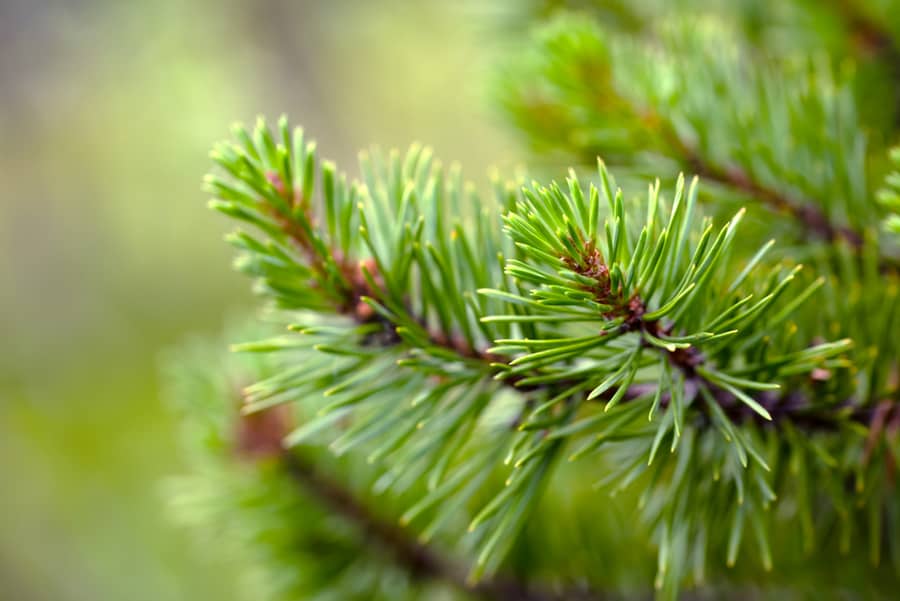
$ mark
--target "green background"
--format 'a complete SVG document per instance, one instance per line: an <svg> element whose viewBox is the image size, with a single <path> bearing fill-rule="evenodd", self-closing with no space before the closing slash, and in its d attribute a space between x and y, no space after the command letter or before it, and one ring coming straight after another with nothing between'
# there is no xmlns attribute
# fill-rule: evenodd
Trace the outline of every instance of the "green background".
<svg viewBox="0 0 900 601"><path fill-rule="evenodd" d="M512 16L500 3L348 2L159 1L149 2L0 0L0 600L124 600L235 599L233 578L213 549L201 550L169 522L161 482L181 468L170 415L161 401L158 368L161 351L193 336L213 336L225 323L253 311L248 282L230 270L230 249L220 240L227 223L206 209L199 181L208 167L207 151L233 121L286 114L318 140L323 153L355 173L355 151L372 143L402 147L417 139L432 145L443 160L460 159L470 178L484 182L489 165L511 170L518 159L509 135L486 97L487 70L514 42L495 31Z"/></svg>

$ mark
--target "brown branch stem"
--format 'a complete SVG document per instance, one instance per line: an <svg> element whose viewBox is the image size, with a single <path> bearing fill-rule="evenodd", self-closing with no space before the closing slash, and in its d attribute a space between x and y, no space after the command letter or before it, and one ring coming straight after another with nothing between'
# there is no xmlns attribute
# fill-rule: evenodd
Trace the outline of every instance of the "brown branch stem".
<svg viewBox="0 0 900 601"><path fill-rule="evenodd" d="M795 222L799 223L808 236L830 243L843 240L858 256L862 251L866 240L862 233L851 226L833 223L813 199L795 197L769 186L753 178L748 172L736 165L720 165L706 159L671 127L663 124L661 133L665 141L694 174L705 180L719 184L737 191L759 201L773 211L790 216ZM882 273L895 275L900 274L900 264L895 257L883 255L879 257L879 269Z"/></svg>
<svg viewBox="0 0 900 601"><path fill-rule="evenodd" d="M798 200L764 185L750 177L748 173L736 166L720 167L704 162L693 149L685 148L687 160L698 176L705 179L729 186L747 195L758 199L775 211L787 214L803 225L808 232L819 239L829 242L844 240L858 253L864 242L863 236L850 226L833 224L814 202L807 200Z"/></svg>
<svg viewBox="0 0 900 601"><path fill-rule="evenodd" d="M473 582L468 579L465 567L440 554L435 548L418 542L407 531L376 514L341 483L320 472L312 462L293 451L282 451L281 458L286 472L302 489L333 512L353 523L364 537L366 543L385 552L415 580L440 582L478 598L488 601L604 601L614 597L581 587L554 590L529 584L510 577L492 577Z"/></svg>

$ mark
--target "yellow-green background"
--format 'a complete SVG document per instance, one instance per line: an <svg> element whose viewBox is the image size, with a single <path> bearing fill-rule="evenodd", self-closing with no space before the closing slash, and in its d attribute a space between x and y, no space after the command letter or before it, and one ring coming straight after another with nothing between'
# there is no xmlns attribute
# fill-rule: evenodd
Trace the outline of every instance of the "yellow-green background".
<svg viewBox="0 0 900 601"><path fill-rule="evenodd" d="M483 178L490 164L510 168L516 159L513 142L490 107L484 85L494 58L515 48L514 36L496 36L498 22L509 31L510 15L499 3L203 0L199 1L0 0L0 600L228 600L236 598L228 567L190 544L190 537L169 525L159 480L181 468L171 419L159 397L159 352L191 336L213 335L231 315L240 315L253 307L247 282L230 270L230 250L220 241L227 224L206 209L200 186L210 144L225 135L230 122L286 113L318 139L323 153L354 170L355 149L369 145L404 146L417 139L432 145L444 160L459 159L472 178Z"/></svg>

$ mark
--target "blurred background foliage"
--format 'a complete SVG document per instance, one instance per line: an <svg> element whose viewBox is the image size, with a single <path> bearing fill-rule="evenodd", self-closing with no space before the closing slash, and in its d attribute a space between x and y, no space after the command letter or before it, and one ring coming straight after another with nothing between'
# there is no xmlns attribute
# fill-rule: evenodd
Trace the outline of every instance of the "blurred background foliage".
<svg viewBox="0 0 900 601"><path fill-rule="evenodd" d="M484 72L505 43L495 24L509 22L506 3L363 1L156 0L151 2L0 0L0 342L0 599L17 601L235 599L229 569L208 552L202 558L183 533L169 525L159 481L179 469L171 416L159 399L158 354L189 335L206 336L251 307L247 281L230 270L231 251L220 240L225 224L207 209L199 185L211 143L226 135L231 121L287 113L319 140L325 155L352 166L356 150L377 140L383 146L403 146L419 138L434 146L438 156L460 159L471 178L483 177L489 164L510 170L517 160L513 142L490 107Z"/></svg>

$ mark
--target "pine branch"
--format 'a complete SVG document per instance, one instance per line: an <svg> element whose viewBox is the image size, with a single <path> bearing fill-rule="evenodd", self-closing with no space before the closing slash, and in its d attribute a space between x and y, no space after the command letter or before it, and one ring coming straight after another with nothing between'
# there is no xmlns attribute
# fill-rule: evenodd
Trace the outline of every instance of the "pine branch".
<svg viewBox="0 0 900 601"><path fill-rule="evenodd" d="M518 59L504 83L503 101L519 126L528 132L537 144L574 153L584 164L592 164L597 157L632 165L650 165L652 155L674 159L687 170L753 201L777 214L789 216L807 239L828 242L844 241L858 257L866 253L866 229L872 225L874 215L860 208L864 204L857 172L865 173L864 149L851 96L831 81L832 74L811 68L794 73L794 81L777 80L768 69L745 60L740 52L729 54L735 43L720 31L710 32L690 22L660 33L659 47L619 38L578 18L562 18L539 31L536 55ZM786 161L806 162L808 172L828 171L829 179L814 180L783 172ZM900 274L898 257L884 253L879 260L882 273ZM800 135L814 131L823 138L804 148ZM712 87L717 91L701 99L697 91ZM762 111L757 120L748 120L749 110ZM696 77L707 77L706 87L697 85ZM840 223L840 213L857 224ZM669 55L682 55L678 62L669 61ZM746 96L760 96L753 106ZM828 138L820 132L834 131Z"/></svg>
<svg viewBox="0 0 900 601"><path fill-rule="evenodd" d="M751 174L735 164L721 165L704 156L687 140L683 139L665 118L645 108L641 113L641 121L654 125L676 159L702 179L720 184L743 194L776 213L791 216L808 237L830 243L843 239L858 255L861 251L865 240L863 234L850 226L832 222L819 207L823 204L810 199L794 197L754 179ZM880 269L887 273L900 273L900 266L893 257L881 256ZM596 152L583 158L587 163L596 160Z"/></svg>
<svg viewBox="0 0 900 601"><path fill-rule="evenodd" d="M791 216L806 232L809 236L828 242L834 242L840 239L846 241L857 253L861 250L864 240L862 234L849 226L832 223L819 207L820 203L807 199L799 199L791 197L754 179L745 171L736 165L722 166L709 161L693 148L687 141L680 138L677 133L657 116L653 116L648 119L660 123L663 136L682 162L701 178L735 189L765 205L775 212ZM884 268L895 270L898 266L889 262L889 258L884 258Z"/></svg>
<svg viewBox="0 0 900 601"><path fill-rule="evenodd" d="M810 411L814 404L800 392L794 390L786 396L762 393L752 395L760 410L751 410L733 394L697 372L697 368L703 366L705 359L694 345L686 349L659 349L671 365L683 373L686 386L707 389L730 418L737 422L749 420L790 420L805 429L831 431L845 418L849 407L851 420L868 423L870 410L857 407L850 401L818 414ZM380 346L392 346L403 342L395 330L397 326L372 310L364 299L386 302L382 290L371 285L380 279L375 262L369 258L362 262L328 247L329 257L338 267L345 280L343 295L336 298L336 309L362 324L378 323L383 331L371 341ZM632 296L608 314L622 317L619 333L638 331L657 338L663 338L673 333L675 325L663 326L660 320L645 320L646 304L639 296ZM462 359L480 362L485 374L508 362L504 357L468 345L464 339L453 332L444 332L428 329L429 342L456 354ZM327 277L327 262L319 256L306 231L292 218L283 214L264 197L259 201L276 220L284 234L313 265L320 278ZM691 163L703 174L713 179L748 189L772 199L772 206L780 209L801 210L794 204L768 189L760 189L737 169L729 170L727 177L692 154ZM600 304L610 302L608 271L597 249L588 249L581 265L569 264L580 275L596 280L596 301ZM266 177L289 205L300 207L309 223L315 222L315 216L310 213L310 201L297 194L290 198L287 188L276 172L267 172ZM518 392L541 390L541 386L521 383L528 375L517 375L501 381ZM621 400L626 403L656 391L637 383L625 391ZM545 388L550 396L556 396L576 383L565 381ZM824 235L836 236L822 213L816 213ZM597 401L608 401L616 394L614 388L597 397ZM412 317L424 327L427 320L410 312ZM661 401L666 407L671 395L664 391ZM806 205L806 209L817 212L813 205ZM677 140L673 131L671 140Z"/></svg>
<svg viewBox="0 0 900 601"><path fill-rule="evenodd" d="M382 327L381 334L372 337L372 342L380 346L389 347L403 342L396 332L397 326L373 310L366 300L373 300L382 304L386 301L382 289L372 285L380 280L377 264L372 258L360 261L351 256L344 256L338 249L328 248L329 257L335 262L346 283L341 294L337 299L336 310L354 319L362 325L376 323ZM445 332L427 328L427 321L423 316L415 315L407 305L407 309L414 320L428 332L428 342L457 354L463 360L473 359L482 363L486 373L491 371L490 365L502 359L468 344L466 340L453 332ZM276 219L283 233L303 255L307 256L316 268L319 277L327 277L327 271L305 231L290 218L283 215L264 199L258 199ZM315 216L308 213L309 200L296 198L286 200L303 207L309 222L315 222ZM281 194L285 194L285 187L276 172L266 174Z"/></svg>
<svg viewBox="0 0 900 601"><path fill-rule="evenodd" d="M335 265L343 280L334 299L334 309L352 318L362 325L377 324L382 332L370 338L370 344L387 347L404 342L395 329L399 326L372 309L368 301L383 304L388 303L374 259L359 260L336 249L314 243L309 225L317 220L311 212L311 201L298 190L293 193L276 171L265 172L265 178L278 194L280 202L264 196L255 199L275 221L283 234L309 262L320 280L329 278L329 265ZM866 421L869 412L848 400L835 407L826 407L824 413L816 413L813 403L798 390L782 395L764 391L741 398L702 374L706 359L696 346L687 344L687 348L657 348L671 365L683 374L685 386L692 387L694 395L701 388L707 390L729 417L739 422L749 419L790 420L805 428L831 430L843 419ZM676 324L664 325L660 319L645 319L646 303L640 296L616 299L610 288L609 270L598 250L590 245L578 259L564 258L571 269L594 284L582 287L594 293L594 301L600 306L614 303L603 317L619 319L616 335L637 332L661 340L672 334ZM667 128L669 142L681 147L697 170L717 181L722 181L768 198L773 206L793 212L815 214L809 228L831 237L837 236L837 230L811 205L802 208L774 191L762 187L736 168L727 171L703 162L672 130ZM508 359L489 350L475 348L454 332L427 329L427 319L414 313L407 302L406 311L428 334L428 342L456 354L461 360L479 362L482 373L490 373L499 367L509 368ZM578 381L564 380L548 385L529 384L529 372L512 374L500 380L518 392L546 391L549 396L555 396L572 387ZM636 400L656 390L643 384L636 384L622 390L615 402ZM597 395L594 399L609 401L615 397L616 389L612 388ZM662 390L661 402L665 407L672 395ZM850 230L841 230L843 236L857 236ZM643 346L652 347L644 340ZM298 224L297 215L303 215Z"/></svg>
<svg viewBox="0 0 900 601"><path fill-rule="evenodd" d="M269 237L263 243L240 231L229 239L244 251L238 265L257 278L258 289L290 313L292 335L237 346L255 352L297 351L291 364L248 388L244 412L257 412L298 398L312 416L284 439L289 446L324 440L337 455L356 450L373 462L390 457L389 468L375 487L408 490L414 481L427 478L428 487L400 519L405 525L441 506L474 509L469 526L480 548L469 579L489 583L555 468L556 457L569 447L571 461L608 446L625 454L607 475L625 486L649 468L662 477L646 492L657 499L645 512L660 541L660 587L674 591L683 578L683 562L666 571L669 544L683 545L687 531L673 522L686 507L720 508L710 519L742 525L750 519L769 566L767 532L747 507L766 507L777 497L767 475L783 438L794 453L808 452L796 433L848 432L859 422L875 433L872 456L885 465L884 432L894 427L895 400L874 411L873 397L885 391L883 372L860 402L849 401L857 387L848 357L849 340L803 345L820 334L821 322L803 324L799 337L791 320L797 308L825 283L822 277L787 295L801 266L763 265L769 242L748 259L731 260L742 211L719 229L695 214L698 186L679 179L671 203L660 195L659 184L649 187L645 212L626 200L601 163L598 184L585 190L573 174L563 186L497 187L493 205L467 193L457 173L447 177L420 147L385 161L377 155L363 159L364 184L349 181L326 162L318 175L313 147L282 123L278 145L263 122L252 136L237 130L241 144L220 146L215 158L235 181L207 180L217 198L212 207L251 223ZM447 575L445 564L398 542L400 556L412 569ZM490 473L510 464L506 484L474 508L469 504ZM701 465L726 474L736 491L701 477ZM701 462L671 500L668 485L684 475L684 462ZM877 469L842 452L847 470ZM447 224L448 215L478 216L468 226ZM422 532L426 537L440 531L441 513ZM664 439L671 439L672 458L657 453ZM731 563L741 543L728 543ZM353 515L356 505L337 502ZM888 313L879 331L891 329ZM843 504L845 492L829 491ZM498 394L503 385L518 395ZM376 528L389 543L394 535Z"/></svg>
<svg viewBox="0 0 900 601"><path fill-rule="evenodd" d="M709 392L729 418L737 424L749 421L772 422L776 427L785 420L806 431L834 431L846 420L869 426L881 414L871 407L863 406L851 399L830 407L818 407L807 394L799 390L785 392L761 391L751 395L760 409L751 409L734 394L697 371L703 369L706 359L695 345L687 348L657 348L672 366L683 373L685 387L693 391L684 395L693 397L702 386ZM594 280L595 284L586 288L594 292L594 300L599 304L617 303L606 315L622 317L622 322L618 327L620 333L641 332L657 339L663 339L673 334L677 324L663 325L662 320L645 320L646 304L638 295L625 299L611 299L608 268L602 263L602 258L596 249L587 249L580 263L570 261L568 266L581 275ZM654 394L657 388L644 384L632 384L624 394L620 402L625 403ZM900 400L886 400L877 406L891 415L900 412ZM574 383L568 381L554 387L551 396L571 387ZM608 401L614 397L616 390L611 388L595 400ZM661 405L667 408L672 393L662 392ZM507 381L516 387L526 376L518 376ZM644 342L645 347L651 348L650 343Z"/></svg>

